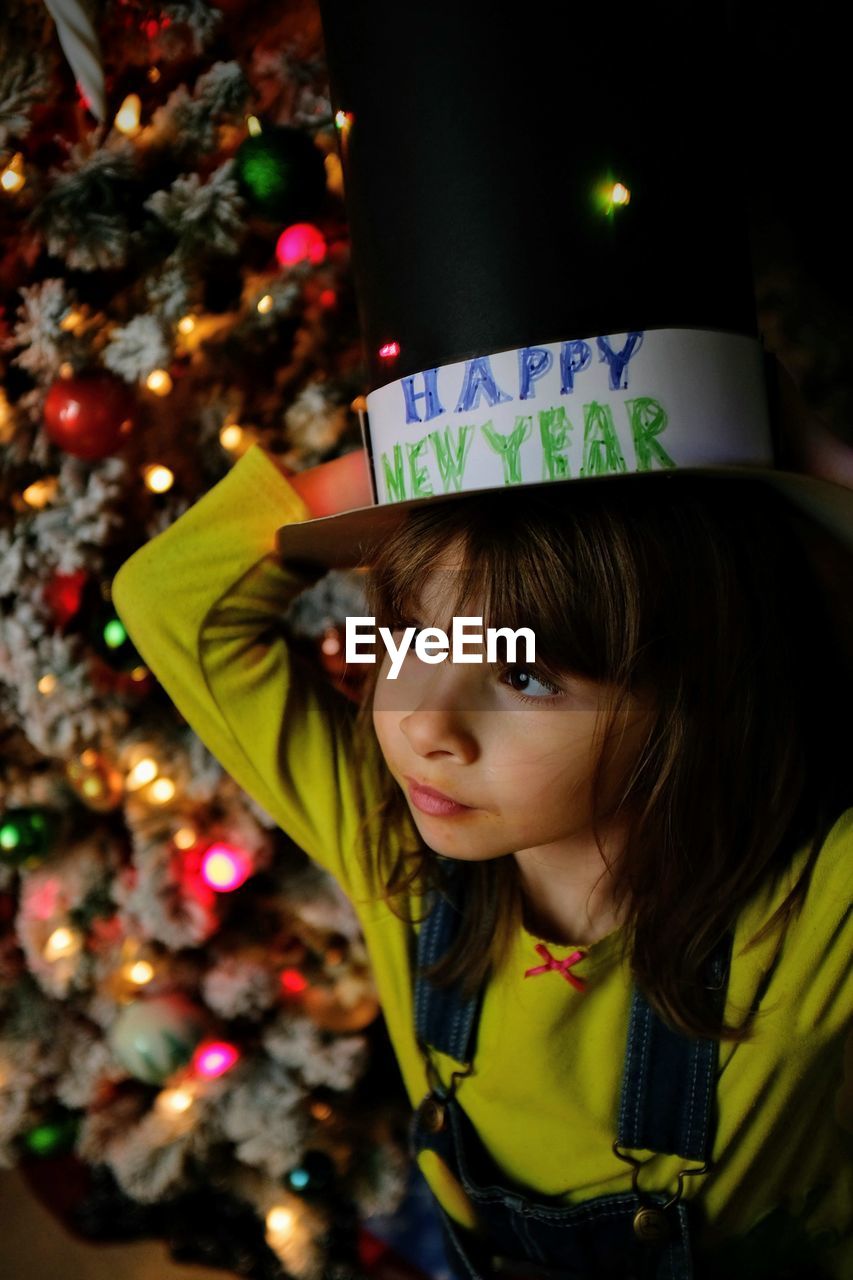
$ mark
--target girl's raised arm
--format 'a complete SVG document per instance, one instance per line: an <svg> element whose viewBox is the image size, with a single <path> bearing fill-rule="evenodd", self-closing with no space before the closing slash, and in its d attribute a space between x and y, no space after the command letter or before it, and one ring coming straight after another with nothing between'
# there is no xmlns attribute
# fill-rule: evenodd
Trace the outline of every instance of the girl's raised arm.
<svg viewBox="0 0 853 1280"><path fill-rule="evenodd" d="M261 447L255 444L234 464L230 472L169 527L136 552L121 567L113 582L113 602L140 654L185 719L227 771L306 853L335 875L346 891L357 898L363 880L353 852L358 820L353 774L354 708L308 668L296 670L280 621L289 602L312 580L292 566L282 564L275 551L275 531L283 524L371 500L362 454L348 455L291 479ZM368 798L380 751L375 741L367 744L367 776L362 779Z"/></svg>

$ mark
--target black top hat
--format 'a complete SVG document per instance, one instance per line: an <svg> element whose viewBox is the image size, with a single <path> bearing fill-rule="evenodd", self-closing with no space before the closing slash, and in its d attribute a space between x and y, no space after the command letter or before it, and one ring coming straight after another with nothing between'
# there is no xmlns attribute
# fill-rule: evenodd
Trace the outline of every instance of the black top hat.
<svg viewBox="0 0 853 1280"><path fill-rule="evenodd" d="M742 126L737 48L720 11L693 11L666 0L578 7L552 0L513 10L480 0L403 4L382 0L320 0L342 157L355 275L370 370L365 437L374 482L374 506L280 530L280 552L330 563L353 563L396 526L412 506L461 493L612 475L625 479L664 469L762 477L810 511L853 548L853 494L840 486L775 469L755 316L740 149Z"/></svg>

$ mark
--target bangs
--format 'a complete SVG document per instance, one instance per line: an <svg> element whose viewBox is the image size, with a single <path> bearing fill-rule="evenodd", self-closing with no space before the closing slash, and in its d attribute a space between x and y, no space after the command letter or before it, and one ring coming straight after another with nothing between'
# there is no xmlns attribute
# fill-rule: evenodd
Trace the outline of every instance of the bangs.
<svg viewBox="0 0 853 1280"><path fill-rule="evenodd" d="M449 633L454 615L482 618L484 628L531 629L536 637L536 666L552 676L571 675L598 682L622 683L631 665L635 620L630 616L637 593L625 584L626 567L617 570L612 562L620 547L596 536L596 522L584 520L580 509L567 509L546 494L524 495L514 491L426 506L410 514L406 524L380 552L367 581L369 608L378 626L393 628L403 624L439 627ZM424 617L424 593L428 583L430 600L442 602ZM505 641L499 637L499 653L505 653Z"/></svg>

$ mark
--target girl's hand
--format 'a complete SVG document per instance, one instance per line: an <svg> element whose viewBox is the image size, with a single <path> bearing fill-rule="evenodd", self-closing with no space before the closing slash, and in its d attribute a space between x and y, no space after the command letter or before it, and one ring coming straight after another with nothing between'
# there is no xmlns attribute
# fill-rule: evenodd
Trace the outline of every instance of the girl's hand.
<svg viewBox="0 0 853 1280"><path fill-rule="evenodd" d="M290 483L308 507L313 517L330 515L354 508L372 505L373 499L366 452L362 449L357 449L343 456L294 474L287 473Z"/></svg>

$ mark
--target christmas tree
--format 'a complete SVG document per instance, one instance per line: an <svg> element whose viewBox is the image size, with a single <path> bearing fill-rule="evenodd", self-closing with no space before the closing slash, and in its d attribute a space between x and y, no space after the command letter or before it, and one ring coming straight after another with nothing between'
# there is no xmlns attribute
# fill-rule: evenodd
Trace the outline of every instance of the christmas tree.
<svg viewBox="0 0 853 1280"><path fill-rule="evenodd" d="M124 1214L125 1228L172 1238L176 1256L199 1256L251 1275L313 1277L357 1268L355 1222L396 1209L406 1185L405 1101L392 1076L375 1088L376 1057L386 1053L375 992L355 914L334 881L291 843L206 751L136 654L111 603L111 577L134 550L176 520L256 441L296 471L360 445L357 410L364 383L341 193L341 171L325 78L318 14L312 4L172 3L11 0L0 13L0 1067L0 1165L67 1150L91 1169L92 1188L79 1220L96 1235ZM347 613L363 613L358 575L333 572L302 596L284 620L293 641L347 697L359 690L343 682L338 625Z"/></svg>

